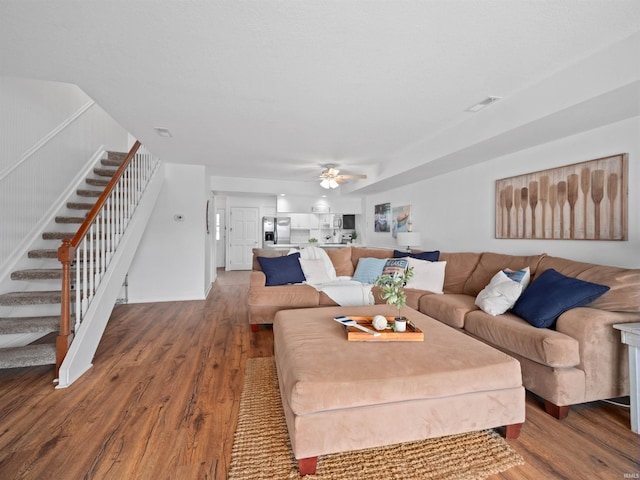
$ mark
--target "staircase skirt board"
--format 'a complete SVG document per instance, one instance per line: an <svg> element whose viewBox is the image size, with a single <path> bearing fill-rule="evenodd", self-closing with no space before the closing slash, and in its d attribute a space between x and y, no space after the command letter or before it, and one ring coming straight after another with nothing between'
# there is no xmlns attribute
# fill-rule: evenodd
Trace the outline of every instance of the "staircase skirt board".
<svg viewBox="0 0 640 480"><path fill-rule="evenodd" d="M46 365L55 365L56 361L56 348L55 344L36 344L20 347L16 347L0 349L0 368L13 368Z"/></svg>

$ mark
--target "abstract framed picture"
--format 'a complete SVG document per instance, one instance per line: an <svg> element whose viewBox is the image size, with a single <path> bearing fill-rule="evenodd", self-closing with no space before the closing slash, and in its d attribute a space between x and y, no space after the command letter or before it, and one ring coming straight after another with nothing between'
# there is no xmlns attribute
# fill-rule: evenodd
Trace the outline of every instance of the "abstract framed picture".
<svg viewBox="0 0 640 480"><path fill-rule="evenodd" d="M374 206L374 232L390 232L390 224L391 210L390 203L385 203L383 204L378 204Z"/></svg>
<svg viewBox="0 0 640 480"><path fill-rule="evenodd" d="M548 239L571 240L627 240L628 202L628 154L624 153L560 167L502 179L496 181L495 205L495 233L497 239Z"/></svg>

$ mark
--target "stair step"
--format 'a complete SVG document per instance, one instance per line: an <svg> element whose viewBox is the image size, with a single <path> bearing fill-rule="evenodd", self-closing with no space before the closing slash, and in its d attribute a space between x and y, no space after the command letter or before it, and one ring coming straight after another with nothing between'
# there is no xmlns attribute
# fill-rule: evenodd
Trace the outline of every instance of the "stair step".
<svg viewBox="0 0 640 480"><path fill-rule="evenodd" d="M104 186L108 185L109 181L108 179L100 178L88 178L84 181L89 185L94 186L100 186L104 187Z"/></svg>
<svg viewBox="0 0 640 480"><path fill-rule="evenodd" d="M107 153L108 155L108 159L111 160L116 160L120 162L118 163L122 163L125 159L129 153L123 152L108 151Z"/></svg>
<svg viewBox="0 0 640 480"><path fill-rule="evenodd" d="M56 269L27 269L15 271L11 273L11 280L54 280L62 278L62 268L58 268ZM70 269L71 276L75 276L75 269Z"/></svg>
<svg viewBox="0 0 640 480"><path fill-rule="evenodd" d="M104 177L113 177L117 170L109 168L105 168L96 167L93 171L96 175Z"/></svg>
<svg viewBox="0 0 640 480"><path fill-rule="evenodd" d="M44 232L41 237L45 240L56 240L71 239L75 236L75 232Z"/></svg>
<svg viewBox="0 0 640 480"><path fill-rule="evenodd" d="M91 210L95 204L96 203L75 202L68 202L66 206L70 209L75 210Z"/></svg>
<svg viewBox="0 0 640 480"><path fill-rule="evenodd" d="M26 291L24 292L11 292L0 295L0 306L38 305L49 304L60 304L62 295L60 291ZM75 291L71 291L71 300L75 301Z"/></svg>
<svg viewBox="0 0 640 480"><path fill-rule="evenodd" d="M37 250L32 250L28 252L28 258L33 259L58 259L58 253L57 249L35 249ZM95 257L95 249L94 251L94 259Z"/></svg>
<svg viewBox="0 0 640 480"><path fill-rule="evenodd" d="M0 318L0 334L5 335L10 334L33 333L47 333L59 331L60 325L60 316L43 316L41 317L20 317Z"/></svg>
<svg viewBox="0 0 640 480"><path fill-rule="evenodd" d="M62 224L81 224L85 221L86 217L61 216L56 216L55 219L55 223Z"/></svg>
<svg viewBox="0 0 640 480"><path fill-rule="evenodd" d="M45 240L55 240L72 239L76 232L43 232L42 237ZM94 235L94 241L98 238L103 239L106 237L103 235Z"/></svg>
<svg viewBox="0 0 640 480"><path fill-rule="evenodd" d="M17 347L0 349L0 368L14 368L34 366L45 365L55 365L56 361L56 346L53 344L36 344L22 347Z"/></svg>
<svg viewBox="0 0 640 480"><path fill-rule="evenodd" d="M58 259L58 253L57 249L35 249L28 252L28 258L33 259L40 259L44 258L51 259Z"/></svg>
<svg viewBox="0 0 640 480"><path fill-rule="evenodd" d="M76 192L78 196L85 197L91 197L98 198L104 192L99 190L78 189Z"/></svg>
<svg viewBox="0 0 640 480"><path fill-rule="evenodd" d="M109 158L105 159L101 159L101 163L103 166L112 167L119 167L124 159L112 158Z"/></svg>

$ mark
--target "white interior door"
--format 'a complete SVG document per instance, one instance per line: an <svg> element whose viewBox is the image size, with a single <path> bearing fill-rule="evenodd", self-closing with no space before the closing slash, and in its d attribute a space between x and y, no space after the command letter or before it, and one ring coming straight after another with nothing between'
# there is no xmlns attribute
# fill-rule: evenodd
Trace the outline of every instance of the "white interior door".
<svg viewBox="0 0 640 480"><path fill-rule="evenodd" d="M259 246L259 209L256 207L231 207L229 222L229 255L227 267L228 270L251 270L252 266L252 248Z"/></svg>

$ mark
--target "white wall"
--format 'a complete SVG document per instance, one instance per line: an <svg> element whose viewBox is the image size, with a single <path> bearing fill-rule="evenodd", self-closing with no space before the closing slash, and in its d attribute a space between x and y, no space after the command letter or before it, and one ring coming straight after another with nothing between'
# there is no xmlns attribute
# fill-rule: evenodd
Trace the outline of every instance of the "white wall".
<svg viewBox="0 0 640 480"><path fill-rule="evenodd" d="M54 82L0 76L0 264L5 272L24 246L35 238L43 220L50 212L51 207L61 201L70 183L100 148L127 152L127 132L119 125L76 85Z"/></svg>
<svg viewBox="0 0 640 480"><path fill-rule="evenodd" d="M514 254L526 254L541 253L594 263L640 268L640 164L640 116L488 161L480 165L467 168L382 193L366 196L365 225L363 242L370 246L398 247L390 233L377 233L373 231L373 219L374 205L389 202L391 206L412 205L413 230L422 233L422 250L439 249L443 251L491 251ZM495 180L507 177L599 158L620 153L629 153L628 241L525 240L495 239Z"/></svg>
<svg viewBox="0 0 640 480"><path fill-rule="evenodd" d="M207 195L207 179L205 166L191 165L165 164L165 182L146 230L129 271L129 303L136 303L205 299L207 290L205 285L206 257L206 229L205 218ZM183 215L183 221L176 221L174 215Z"/></svg>

